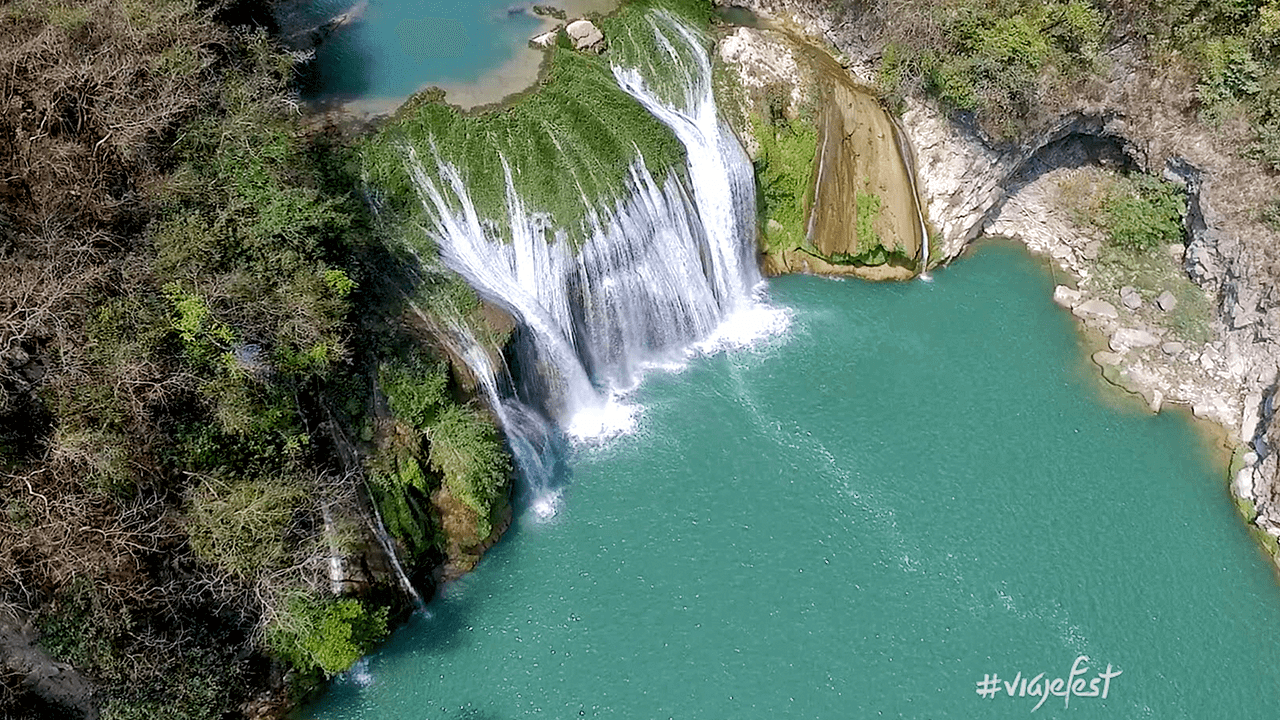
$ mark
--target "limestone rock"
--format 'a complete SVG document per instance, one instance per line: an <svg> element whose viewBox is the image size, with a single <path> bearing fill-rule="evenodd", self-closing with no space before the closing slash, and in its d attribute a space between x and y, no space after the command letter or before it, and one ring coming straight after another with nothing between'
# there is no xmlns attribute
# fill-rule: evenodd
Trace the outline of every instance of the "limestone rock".
<svg viewBox="0 0 1280 720"><path fill-rule="evenodd" d="M1182 353L1185 349L1185 345L1180 342L1175 341L1171 342L1167 342L1161 345L1161 349L1165 354L1173 356Z"/></svg>
<svg viewBox="0 0 1280 720"><path fill-rule="evenodd" d="M568 24L566 30L575 50L586 52L601 53L604 48L604 35L594 24L587 20L580 19Z"/></svg>
<svg viewBox="0 0 1280 720"><path fill-rule="evenodd" d="M1122 356L1117 353L1105 351L1099 351L1093 354L1092 358L1099 366L1118 366L1122 361Z"/></svg>
<svg viewBox="0 0 1280 720"><path fill-rule="evenodd" d="M1110 347L1117 352L1123 352L1131 348L1140 347L1149 347L1157 345L1160 341L1158 337L1146 330L1130 328L1120 328L1110 339Z"/></svg>
<svg viewBox="0 0 1280 720"><path fill-rule="evenodd" d="M1078 290L1072 289L1066 286L1060 285L1055 287L1053 298L1055 303L1066 308L1071 308L1081 301L1083 294Z"/></svg>
<svg viewBox="0 0 1280 720"><path fill-rule="evenodd" d="M558 34L558 28L531 38L530 44L537 48L545 48L552 47L556 42Z"/></svg>
<svg viewBox="0 0 1280 720"><path fill-rule="evenodd" d="M1124 306L1131 310L1135 310L1142 306L1143 302L1141 297L1133 287L1127 286L1121 288L1120 293L1121 301Z"/></svg>
<svg viewBox="0 0 1280 720"><path fill-rule="evenodd" d="M1118 312L1114 306L1102 300L1092 299L1079 304L1073 310L1073 314L1079 317L1087 319L1091 317L1115 319L1118 318Z"/></svg>
<svg viewBox="0 0 1280 720"><path fill-rule="evenodd" d="M1156 299L1156 305L1163 311L1168 312L1173 311L1177 304L1177 301L1174 295L1170 292L1166 290L1161 293Z"/></svg>

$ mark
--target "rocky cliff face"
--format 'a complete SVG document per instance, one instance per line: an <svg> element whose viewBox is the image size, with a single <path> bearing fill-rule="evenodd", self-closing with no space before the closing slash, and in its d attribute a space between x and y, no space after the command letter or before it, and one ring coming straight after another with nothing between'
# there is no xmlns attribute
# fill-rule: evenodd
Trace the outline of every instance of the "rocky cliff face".
<svg viewBox="0 0 1280 720"><path fill-rule="evenodd" d="M1238 149L1195 120L1191 79L1147 67L1124 46L1107 53L1108 75L1084 88L1079 96L1050 102L1033 121L1038 130L1016 143L998 143L950 120L925 98L910 98L901 122L916 152L920 193L946 259L957 257L972 240L986 233L1022 239L1034 252L1049 255L1076 287L1061 286L1054 298L1107 337L1108 349L1094 356L1109 379L1145 396L1155 410L1167 402L1190 405L1197 415L1220 423L1241 446L1232 486L1257 528L1280 538L1280 423L1274 422L1280 349L1280 237L1259 221L1257 209L1280 193L1280 180L1238 155ZM1098 237L1069 218L1060 201L1061 188L1105 168L1124 165L1182 184L1188 196L1185 247L1169 248L1166 271L1157 257L1150 273L1151 288L1126 285L1100 261ZM852 74L869 84L880 49L876 29L884 20L857 4L851 12L812 0L726 0L835 46ZM1171 320L1174 304L1157 302L1189 280L1196 284L1184 303L1204 302L1204 333L1185 333Z"/></svg>
<svg viewBox="0 0 1280 720"><path fill-rule="evenodd" d="M791 174L804 189L802 205L790 214L798 227L775 242L766 226L766 270L772 273L805 272L854 275L879 280L912 278L925 260L922 256L924 230L912 183L911 171L900 152L899 132L872 93L854 81L829 54L783 29L737 28L718 45L718 61L735 75L744 93L733 112L739 119L736 129L754 159L759 159L769 134L782 133L769 115L785 114L784 122L812 138L812 144L795 148L780 161L797 166Z"/></svg>

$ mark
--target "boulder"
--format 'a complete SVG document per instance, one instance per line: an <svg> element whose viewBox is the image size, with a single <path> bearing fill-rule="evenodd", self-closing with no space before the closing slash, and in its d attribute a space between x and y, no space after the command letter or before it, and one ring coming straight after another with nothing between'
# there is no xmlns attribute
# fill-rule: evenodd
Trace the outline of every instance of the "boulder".
<svg viewBox="0 0 1280 720"><path fill-rule="evenodd" d="M1146 330L1130 328L1121 328L1112 336L1109 343L1113 351L1123 352L1131 348L1142 347L1149 347L1157 345L1160 341L1158 337Z"/></svg>
<svg viewBox="0 0 1280 720"><path fill-rule="evenodd" d="M1131 310L1135 310L1142 306L1143 302L1141 298L1134 287L1126 286L1120 289L1120 295L1122 304L1127 308Z"/></svg>
<svg viewBox="0 0 1280 720"><path fill-rule="evenodd" d="M1099 366L1118 366L1122 361L1122 356L1117 353L1105 351L1099 351L1093 354L1092 358Z"/></svg>
<svg viewBox="0 0 1280 720"><path fill-rule="evenodd" d="M1091 317L1115 319L1118 317L1118 312L1114 306L1102 300L1092 299L1079 304L1073 308L1073 314L1079 317L1087 319Z"/></svg>
<svg viewBox="0 0 1280 720"><path fill-rule="evenodd" d="M594 24L587 20L580 19L568 24L566 30L575 50L598 53L604 50L604 35Z"/></svg>
<svg viewBox="0 0 1280 720"><path fill-rule="evenodd" d="M1167 342L1161 345L1161 349L1165 354L1173 356L1184 352L1185 346L1183 343L1174 341L1175 342Z"/></svg>
<svg viewBox="0 0 1280 720"><path fill-rule="evenodd" d="M1156 299L1156 305L1163 311L1168 312L1173 311L1177 304L1177 301L1174 295L1165 289Z"/></svg>
<svg viewBox="0 0 1280 720"><path fill-rule="evenodd" d="M1079 290L1072 289L1066 286L1059 285L1055 287L1053 298L1054 302L1063 307L1068 308L1074 307L1081 299L1083 295Z"/></svg>
<svg viewBox="0 0 1280 720"><path fill-rule="evenodd" d="M538 35L530 39L530 44L536 48L543 48L552 47L556 42L558 34L558 27L557 29Z"/></svg>

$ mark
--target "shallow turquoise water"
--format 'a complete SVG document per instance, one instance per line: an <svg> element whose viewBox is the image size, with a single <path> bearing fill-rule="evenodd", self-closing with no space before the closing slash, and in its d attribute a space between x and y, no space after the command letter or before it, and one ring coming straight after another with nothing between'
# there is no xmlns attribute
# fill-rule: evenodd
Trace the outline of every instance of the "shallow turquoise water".
<svg viewBox="0 0 1280 720"><path fill-rule="evenodd" d="M1035 698L977 695L983 675L1066 677L1079 654L1091 657L1086 680L1110 663L1116 671L1106 699L1049 697L1035 718L1273 718L1280 703L1279 588L1235 516L1218 470L1183 417L1145 414L1136 403L1105 403L1081 356L1070 317L1051 303L1052 281L1021 250L995 245L935 275L935 282L882 285L793 277L771 281L772 301L794 310L790 331L753 349L694 359L682 373L652 373L633 397L645 409L636 434L574 453L560 514L547 523L522 517L478 567L391 639L360 672L340 680L309 715L324 719L521 718L1025 718Z"/></svg>
<svg viewBox="0 0 1280 720"><path fill-rule="evenodd" d="M314 61L316 74L323 79L323 85L311 89L309 94L316 97L369 98L397 98L406 96L431 83L471 83L513 57L540 27L540 20L527 11L509 14L508 9L528 5L506 0L369 0L360 21L335 33L320 46ZM356 6L356 0L315 0L309 13L318 23Z"/></svg>

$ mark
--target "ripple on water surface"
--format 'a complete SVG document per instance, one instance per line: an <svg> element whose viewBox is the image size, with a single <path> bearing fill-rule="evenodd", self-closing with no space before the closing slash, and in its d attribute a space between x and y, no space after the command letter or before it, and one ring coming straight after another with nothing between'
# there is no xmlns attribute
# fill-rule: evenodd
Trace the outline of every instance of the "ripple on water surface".
<svg viewBox="0 0 1280 720"><path fill-rule="evenodd" d="M679 373L653 372L626 399L642 409L630 434L574 447L554 518L544 523L524 513L474 573L457 582L347 680L339 681L309 714L322 719L585 717L640 718L1026 718L1045 679L1070 678L1076 658L1083 691L1111 665L1106 697L1049 697L1035 715L1060 718L1272 718L1280 702L1280 677L1271 630L1280 620L1280 589L1235 516L1220 473L1182 417L1101 402L1097 378L1083 373L1071 318L1051 303L1052 282L1024 253L994 246L935 275L934 282L879 285L790 276L770 283L772 303L789 310L787 333L745 348L694 356Z"/></svg>

